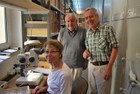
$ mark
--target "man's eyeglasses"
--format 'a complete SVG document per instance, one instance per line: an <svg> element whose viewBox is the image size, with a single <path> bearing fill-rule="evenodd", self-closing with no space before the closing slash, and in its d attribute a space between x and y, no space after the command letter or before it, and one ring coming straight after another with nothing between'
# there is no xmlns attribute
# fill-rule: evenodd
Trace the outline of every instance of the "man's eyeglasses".
<svg viewBox="0 0 140 94"><path fill-rule="evenodd" d="M58 52L60 51L45 51L46 54L50 54L49 53L53 54Z"/></svg>

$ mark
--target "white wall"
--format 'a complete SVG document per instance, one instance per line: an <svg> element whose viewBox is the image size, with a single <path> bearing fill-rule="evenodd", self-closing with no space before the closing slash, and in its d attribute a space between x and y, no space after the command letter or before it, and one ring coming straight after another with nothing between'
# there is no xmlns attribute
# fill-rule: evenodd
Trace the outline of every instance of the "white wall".
<svg viewBox="0 0 140 94"><path fill-rule="evenodd" d="M134 87L131 86L130 83L129 73L130 69L130 65L132 65L132 70L136 75L138 81L140 81L140 42L139 43L140 37L139 38L140 32L140 0L111 0L111 2L110 3L112 4L110 8L111 16L113 18L111 22L111 25L113 25L115 30L117 34L117 37L119 41L119 45L120 44L118 56L115 63L113 71L112 84L111 90L112 88L111 94L139 94L140 90L140 89L138 86ZM109 2L110 0L106 0L104 1ZM105 16L108 17L110 16L106 14ZM119 90L122 89L122 91ZM124 58L125 60L122 59ZM125 14L126 12L126 16Z"/></svg>
<svg viewBox="0 0 140 94"><path fill-rule="evenodd" d="M22 47L22 24L21 15L21 11L15 10L17 9L8 9L8 13L7 11L8 17L8 31L10 35L9 39L10 37L10 47Z"/></svg>
<svg viewBox="0 0 140 94"><path fill-rule="evenodd" d="M7 22L7 28L8 34L7 32L8 36L8 43L5 44L1 46L1 49L5 49L9 47L22 47L22 26L21 13L20 11L13 9L7 9L7 20L6 18ZM17 64L17 54L19 53L14 54L16 55L10 56L12 57L0 63L0 79L5 78L8 74L13 68L13 66L16 62Z"/></svg>
<svg viewBox="0 0 140 94"><path fill-rule="evenodd" d="M9 73L15 70L13 70L14 64L17 64L18 63L17 59L17 55L19 52L18 50L15 54L14 52L14 56L13 54L10 58L7 59L2 62L0 62L0 80L3 79L9 75L11 74Z"/></svg>

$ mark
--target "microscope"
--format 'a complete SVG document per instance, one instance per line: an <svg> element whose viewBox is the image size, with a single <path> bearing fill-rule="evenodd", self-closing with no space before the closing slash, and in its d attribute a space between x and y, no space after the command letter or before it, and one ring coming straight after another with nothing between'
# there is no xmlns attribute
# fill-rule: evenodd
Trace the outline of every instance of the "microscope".
<svg viewBox="0 0 140 94"><path fill-rule="evenodd" d="M43 76L43 74L41 73L34 73L31 69L35 67L37 67L37 65L39 61L38 56L34 50L35 49L30 49L30 51L28 52L21 52L21 53L17 55L17 59L19 63L18 65L20 69L20 77L16 80L16 84L19 85L29 85L34 86L38 85L41 80L42 80Z"/></svg>

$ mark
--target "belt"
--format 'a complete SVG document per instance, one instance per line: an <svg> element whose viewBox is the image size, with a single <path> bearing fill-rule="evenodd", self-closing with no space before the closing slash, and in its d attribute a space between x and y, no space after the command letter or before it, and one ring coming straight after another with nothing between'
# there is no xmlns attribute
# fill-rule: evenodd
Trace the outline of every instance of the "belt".
<svg viewBox="0 0 140 94"><path fill-rule="evenodd" d="M96 66L105 65L109 63L109 61L98 61L94 62L89 62Z"/></svg>

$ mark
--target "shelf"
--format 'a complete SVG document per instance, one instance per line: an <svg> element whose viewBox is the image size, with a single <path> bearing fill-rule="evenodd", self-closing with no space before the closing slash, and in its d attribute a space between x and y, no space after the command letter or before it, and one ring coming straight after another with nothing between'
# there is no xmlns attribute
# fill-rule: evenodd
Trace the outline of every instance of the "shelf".
<svg viewBox="0 0 140 94"><path fill-rule="evenodd" d="M53 5L51 3L51 10L58 11L59 12L63 15L64 15L66 14L59 9Z"/></svg>
<svg viewBox="0 0 140 94"><path fill-rule="evenodd" d="M50 30L50 24L52 23L48 23L50 18L50 11L29 11L31 12L26 11L21 13L23 13L23 24L24 28L23 29L25 32L25 36L30 37L49 37L50 35L49 36L50 32L49 34Z"/></svg>
<svg viewBox="0 0 140 94"><path fill-rule="evenodd" d="M30 24L47 24L47 21L28 21L25 23Z"/></svg>
<svg viewBox="0 0 140 94"><path fill-rule="evenodd" d="M38 28L34 27L36 28L26 28L26 33L29 38L29 36L38 37L42 37L40 36L44 37L47 37L48 35L48 31L47 27L45 28Z"/></svg>
<svg viewBox="0 0 140 94"><path fill-rule="evenodd" d="M42 37L46 38L48 36L46 35L29 35L26 37ZM56 36L60 33L58 32L54 33L51 33L51 37Z"/></svg>
<svg viewBox="0 0 140 94"><path fill-rule="evenodd" d="M21 9L23 11L38 11L36 10L41 11L46 11L47 13L48 9L45 8L35 3L34 3L29 0L0 0L0 3L3 5L10 7L14 7L18 9Z"/></svg>
<svg viewBox="0 0 140 94"><path fill-rule="evenodd" d="M27 37L33 39L37 39L42 41L42 45L46 40L47 37L47 39L56 38L58 35L59 31L61 27L60 24L61 26L60 19L61 21L60 17L62 16L62 20L64 20L64 16L65 14L62 9L62 12L61 9L60 9L53 5L59 5L59 1L58 3L57 0L56 0L57 4L47 4L46 0L41 0L39 1L40 5L39 6L45 7L43 8L50 10L48 11L25 11L21 12L23 13L22 17L23 15L23 32L24 34L22 35L25 35L24 40L25 42ZM39 3L33 2L37 4ZM32 2L34 1L32 0L31 0ZM37 0L33 0L35 1Z"/></svg>
<svg viewBox="0 0 140 94"><path fill-rule="evenodd" d="M28 28L46 28L47 26L47 24L25 24L25 27Z"/></svg>
<svg viewBox="0 0 140 94"><path fill-rule="evenodd" d="M41 6L42 5L44 8L49 9L54 11L60 12L62 15L65 15L65 13L55 6L53 4L50 4L50 2L47 1L47 2L45 0L39 1L38 2L37 1L33 1L35 3ZM41 4L41 5L40 4Z"/></svg>
<svg viewBox="0 0 140 94"><path fill-rule="evenodd" d="M46 28L47 26L47 21L27 21L25 24L25 28Z"/></svg>
<svg viewBox="0 0 140 94"><path fill-rule="evenodd" d="M47 11L43 10L45 11L39 10L41 11L35 10L37 11L23 11L23 14L39 14L37 15L42 14L47 14L51 11L49 10Z"/></svg>

